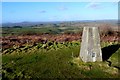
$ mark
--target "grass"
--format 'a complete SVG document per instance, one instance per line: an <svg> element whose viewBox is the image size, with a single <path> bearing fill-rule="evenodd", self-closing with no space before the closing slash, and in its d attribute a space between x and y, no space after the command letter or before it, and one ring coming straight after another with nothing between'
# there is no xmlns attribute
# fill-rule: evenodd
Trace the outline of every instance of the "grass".
<svg viewBox="0 0 120 80"><path fill-rule="evenodd" d="M118 66L118 61L117 61L119 53L120 53L120 49L115 52L110 58L111 62L113 63L112 66L108 66L108 62L102 62L86 63L82 62L78 56L79 56L80 43L77 41L72 42L58 43L59 44L54 43L53 45L49 46L47 42L47 44L43 44L39 43L39 44L30 48L20 48L14 49L13 47L10 51L6 52L2 51L5 53L2 56L2 68L3 66L2 73L3 79L14 79L16 78L21 79L30 78L34 79L39 78L118 78L118 69L114 67L114 65ZM102 47L108 46L110 43L105 43L101 43ZM111 43L112 44L119 44L117 43Z"/></svg>

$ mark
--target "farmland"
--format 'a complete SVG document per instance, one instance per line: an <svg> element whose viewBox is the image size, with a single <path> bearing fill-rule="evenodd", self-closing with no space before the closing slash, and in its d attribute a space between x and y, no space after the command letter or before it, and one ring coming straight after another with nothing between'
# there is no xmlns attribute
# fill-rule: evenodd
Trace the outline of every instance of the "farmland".
<svg viewBox="0 0 120 80"><path fill-rule="evenodd" d="M120 44L118 41L118 35L120 34L117 28L115 27L111 27L114 25L99 24L100 31L101 45L102 49L103 57L106 60L102 62L98 62L90 63L91 62L86 63L82 62L79 56L81 40L83 25L79 25L71 24L73 26L68 26L68 24L63 24L56 27L52 25L48 25L45 27L46 25L41 25L42 27L38 26L26 27L6 27L2 28L2 33L3 37L0 38L2 41L2 75L3 79L23 79L27 78L31 79L42 78L118 78L119 73L117 72L120 70L120 66L118 62L118 56L120 56L120 50L119 48ZM90 24L83 24L85 25L89 25ZM76 27L71 27L74 26Z"/></svg>

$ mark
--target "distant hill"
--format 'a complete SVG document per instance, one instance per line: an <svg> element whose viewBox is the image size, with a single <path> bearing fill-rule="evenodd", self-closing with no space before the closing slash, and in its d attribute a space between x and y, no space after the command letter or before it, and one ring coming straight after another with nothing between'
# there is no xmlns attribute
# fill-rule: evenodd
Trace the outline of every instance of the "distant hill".
<svg viewBox="0 0 120 80"><path fill-rule="evenodd" d="M47 24L55 24L64 23L62 24L67 23L79 23L77 22L84 23L92 22L97 23L105 23L114 24L118 24L118 21L116 20L79 20L75 21L58 21L44 22L26 22L12 23L4 23L3 22L2 27L10 27L17 26L21 26L25 27L38 25Z"/></svg>

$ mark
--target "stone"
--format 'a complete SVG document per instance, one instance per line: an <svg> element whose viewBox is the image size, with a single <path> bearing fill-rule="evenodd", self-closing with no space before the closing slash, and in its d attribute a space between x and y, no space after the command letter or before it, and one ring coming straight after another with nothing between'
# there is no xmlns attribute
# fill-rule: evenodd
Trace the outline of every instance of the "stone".
<svg viewBox="0 0 120 80"><path fill-rule="evenodd" d="M84 27L83 30L82 39L80 51L80 58L81 58L83 62L89 62L102 61L102 55L100 43L100 37L98 29L98 27Z"/></svg>

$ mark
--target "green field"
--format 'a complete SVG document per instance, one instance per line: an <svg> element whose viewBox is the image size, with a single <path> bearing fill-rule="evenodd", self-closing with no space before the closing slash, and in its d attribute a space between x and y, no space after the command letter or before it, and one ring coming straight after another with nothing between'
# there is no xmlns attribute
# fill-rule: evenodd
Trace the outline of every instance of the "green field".
<svg viewBox="0 0 120 80"><path fill-rule="evenodd" d="M46 33L50 34L54 34L67 33L75 33L83 31L82 30L82 28L76 27L29 27L15 28L11 27L9 28L6 27L2 28L2 36L7 36L20 35L35 35L39 34L37 35Z"/></svg>
<svg viewBox="0 0 120 80"><path fill-rule="evenodd" d="M45 78L67 78L118 78L118 71L120 67L118 64L118 58L120 51L120 49L116 50L116 51L109 59L109 60L111 63L111 65L108 64L110 63L106 61L104 62L99 62L89 63L91 62L86 63L82 62L79 57L80 43L79 41L56 43L58 42L50 42L50 41L44 44L40 43L39 43L36 45L31 45L25 44L25 45L21 47L15 46L11 48L7 49L3 51L2 60L2 75L3 79L10 79L10 80L14 79L18 79L22 80L26 78L36 79L37 77L38 79ZM116 42L102 42L101 44L102 48L104 48L110 45L115 45L120 43ZM108 54L109 52L105 53Z"/></svg>

